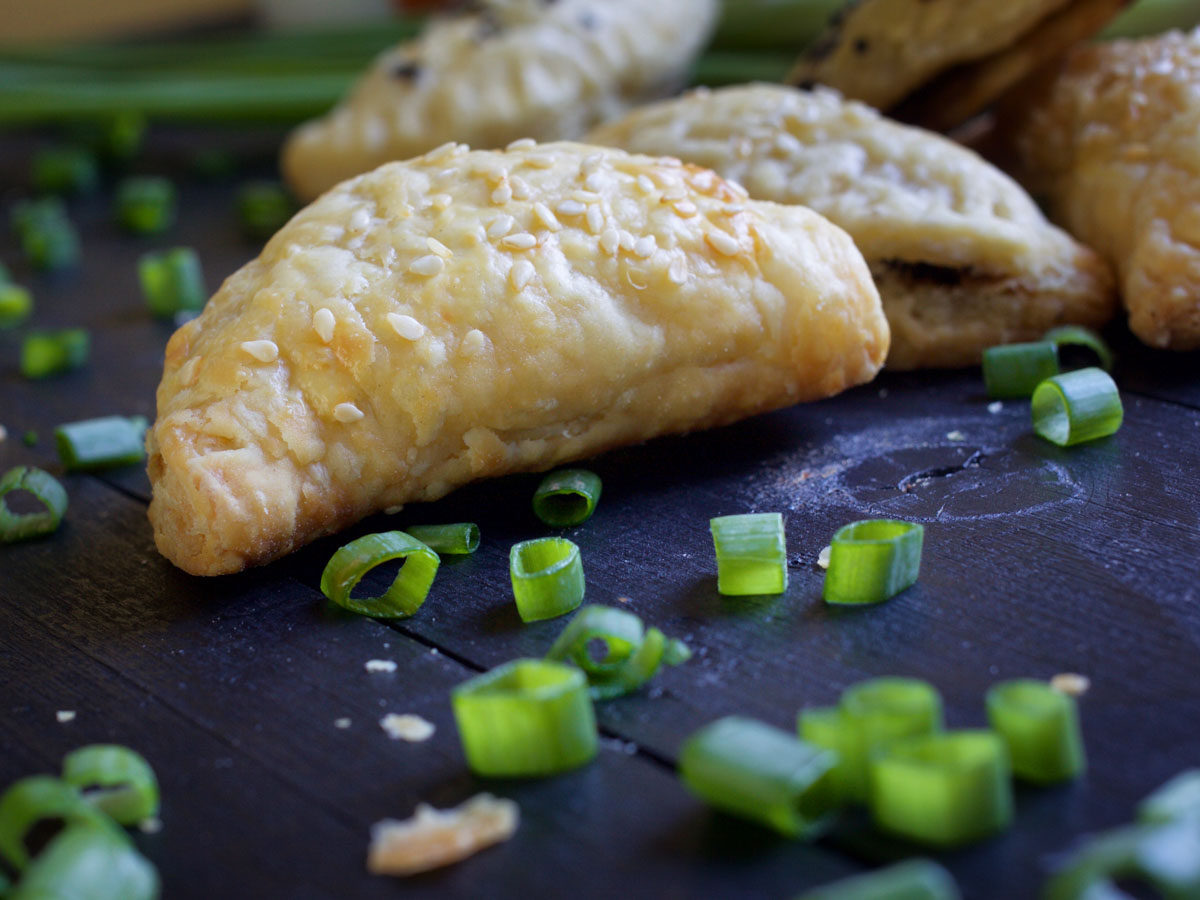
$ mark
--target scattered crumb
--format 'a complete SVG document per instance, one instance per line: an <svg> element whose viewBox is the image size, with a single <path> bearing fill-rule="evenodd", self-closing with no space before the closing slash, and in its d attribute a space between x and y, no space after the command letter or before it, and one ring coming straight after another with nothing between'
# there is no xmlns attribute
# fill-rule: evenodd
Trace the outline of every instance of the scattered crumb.
<svg viewBox="0 0 1200 900"><path fill-rule="evenodd" d="M831 546L826 546L818 553L817 562L818 566L824 569L828 569L830 562Z"/></svg>
<svg viewBox="0 0 1200 900"><path fill-rule="evenodd" d="M964 434L959 430L954 430L947 433L946 438L952 441L964 441L966 438Z"/></svg>
<svg viewBox="0 0 1200 900"><path fill-rule="evenodd" d="M1090 688L1090 679L1086 676L1075 673L1059 673L1052 677L1049 683L1054 690L1075 697L1079 697L1085 694Z"/></svg>
<svg viewBox="0 0 1200 900"><path fill-rule="evenodd" d="M391 713L384 716L380 721L380 725L392 740L401 739L411 742L422 742L429 739L434 733L435 728L433 724L419 716L412 714L397 714Z"/></svg>
<svg viewBox="0 0 1200 900"><path fill-rule="evenodd" d="M156 817L148 817L137 824L140 831L146 834L156 834L160 832L163 826L161 820Z"/></svg>
<svg viewBox="0 0 1200 900"><path fill-rule="evenodd" d="M992 414L999 414L1003 409L1003 402L998 400L988 404L987 411Z"/></svg>
<svg viewBox="0 0 1200 900"><path fill-rule="evenodd" d="M387 515L396 515L404 509L404 504L399 504L397 505L389 506L383 511Z"/></svg>
<svg viewBox="0 0 1200 900"><path fill-rule="evenodd" d="M59 723L65 723L73 721L76 717L76 712L72 710L60 710L56 712L56 718Z"/></svg>
<svg viewBox="0 0 1200 900"><path fill-rule="evenodd" d="M627 604L631 603L631 598L624 596L617 597L617 602L623 604Z"/></svg>
<svg viewBox="0 0 1200 900"><path fill-rule="evenodd" d="M346 729L350 728L352 723L350 718L346 717L342 717L334 720L334 727L340 729Z"/></svg>
<svg viewBox="0 0 1200 900"><path fill-rule="evenodd" d="M882 399L887 397L889 392L887 388L880 388L878 392L878 396Z"/></svg>
<svg viewBox="0 0 1200 900"><path fill-rule="evenodd" d="M430 654L433 655L437 655L439 652L438 648L434 647L430 648Z"/></svg>
<svg viewBox="0 0 1200 900"><path fill-rule="evenodd" d="M397 668L397 664L393 660L373 659L367 661L364 666L366 672L386 672L388 673L395 672Z"/></svg>
<svg viewBox="0 0 1200 900"><path fill-rule="evenodd" d="M437 810L425 804L418 805L412 818L403 821L383 820L372 826L367 862L367 870L374 874L406 875L430 870L462 860L487 847L511 838L519 825L519 807L512 800L496 798L485 792L450 810Z"/></svg>

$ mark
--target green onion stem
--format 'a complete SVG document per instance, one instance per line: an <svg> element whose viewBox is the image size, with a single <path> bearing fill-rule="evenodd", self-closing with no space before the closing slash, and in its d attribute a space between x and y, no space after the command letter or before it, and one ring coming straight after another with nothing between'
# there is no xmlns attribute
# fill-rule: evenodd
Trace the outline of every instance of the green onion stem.
<svg viewBox="0 0 1200 900"><path fill-rule="evenodd" d="M125 834L111 827L93 824L72 824L58 834L32 862L17 885L6 896L6 900L48 900L52 898L69 898L75 900L157 900L160 888L158 876L153 866L133 847Z"/></svg>
<svg viewBox="0 0 1200 900"><path fill-rule="evenodd" d="M26 844L26 838L37 823L46 820L61 820L69 825L79 823L104 828L117 833L109 818L85 801L77 788L57 778L43 775L26 777L14 783L0 796L0 857L17 870L24 870L30 861L30 854Z"/></svg>
<svg viewBox="0 0 1200 900"><path fill-rule="evenodd" d="M1086 347L1096 354L1102 368L1110 372L1114 361L1112 351L1100 335L1091 329L1076 325L1066 325L1051 329L1043 336L1042 340L1051 342L1059 346L1070 345Z"/></svg>
<svg viewBox="0 0 1200 900"><path fill-rule="evenodd" d="M1200 896L1200 818L1185 818L1166 823L1132 825L1106 832L1090 840L1047 882L1043 895L1046 900L1122 900L1129 895L1117 888L1117 882L1136 882L1153 890L1155 895L1170 900L1188 900Z"/></svg>
<svg viewBox="0 0 1200 900"><path fill-rule="evenodd" d="M982 355L982 368L987 394L990 398L1020 398L1029 397L1039 383L1059 372L1058 344L1050 339L1037 342L1008 344L987 348Z"/></svg>
<svg viewBox="0 0 1200 900"><path fill-rule="evenodd" d="M90 334L86 329L75 328L57 331L43 332L32 332L26 335L21 345L20 370L23 376L33 379L43 378L77 369L86 364L90 353Z"/></svg>
<svg viewBox="0 0 1200 900"><path fill-rule="evenodd" d="M761 513L717 517L710 520L710 524L718 570L718 593L732 596L778 594L786 590L788 582L786 540L782 515L778 513Z"/></svg>
<svg viewBox="0 0 1200 900"><path fill-rule="evenodd" d="M1189 30L1200 23L1200 3L1195 0L1138 0L1113 19L1100 35L1101 39L1140 37L1160 34L1172 29Z"/></svg>
<svg viewBox="0 0 1200 900"><path fill-rule="evenodd" d="M794 900L961 900L956 882L947 870L935 862L925 859L912 859L865 874L851 877L804 893Z"/></svg>
<svg viewBox="0 0 1200 900"><path fill-rule="evenodd" d="M1077 777L1085 770L1085 757L1076 704L1073 697L1055 690L1047 682L1030 679L1022 679L996 684L988 691L986 702L990 726L1007 744L1014 776L1037 784L1050 784Z"/></svg>
<svg viewBox="0 0 1200 900"><path fill-rule="evenodd" d="M117 187L115 197L115 209L117 222L126 230L135 234L155 234L166 230L174 221L176 209L176 189L168 178L153 176L135 176L123 180Z"/></svg>
<svg viewBox="0 0 1200 900"><path fill-rule="evenodd" d="M145 458L144 437L148 422L144 417L107 416L58 426L54 432L57 451L67 471L91 471L140 462Z"/></svg>
<svg viewBox="0 0 1200 900"><path fill-rule="evenodd" d="M24 322L32 314L33 306L32 295L28 289L12 283L0 283L0 329L12 328Z"/></svg>
<svg viewBox="0 0 1200 900"><path fill-rule="evenodd" d="M1120 427L1123 420L1123 409L1117 385L1108 374L1099 368L1087 368L1054 376L1039 384L1033 393L1031 408L1034 430L1038 435L1059 446L1069 446L1113 435Z"/></svg>
<svg viewBox="0 0 1200 900"><path fill-rule="evenodd" d="M1186 817L1200 818L1200 769L1191 769L1178 774L1144 799L1138 808L1139 821L1151 823L1163 823Z"/></svg>
<svg viewBox="0 0 1200 900"><path fill-rule="evenodd" d="M852 605L877 603L889 599L914 584L918 580L923 543L924 529L922 525L895 520L866 520L852 523L839 529L832 538L828 569L825 574L823 597L827 603Z"/></svg>
<svg viewBox="0 0 1200 900"><path fill-rule="evenodd" d="M326 597L343 608L364 615L380 618L401 618L413 615L425 601L440 564L438 555L414 537L399 531L392 531L363 536L339 548L330 559L322 574L320 588ZM369 570L394 559L404 560L390 587L381 596L358 599L350 594Z"/></svg>
<svg viewBox="0 0 1200 900"><path fill-rule="evenodd" d="M585 580L579 547L565 538L551 537L520 542L512 547L510 553L510 575L518 613L524 622L532 622L556 617L576 609L581 603L585 592Z"/></svg>
<svg viewBox="0 0 1200 900"><path fill-rule="evenodd" d="M541 521L550 526L561 527L578 525L588 520L592 515L601 495L601 480L594 472L581 469L562 469L550 473L544 478L535 492L532 500L534 512Z"/></svg>
<svg viewBox="0 0 1200 900"><path fill-rule="evenodd" d="M69 753L63 761L63 780L83 792L84 799L122 825L133 825L155 816L159 808L159 788L153 769L141 755L126 747L118 745L88 745Z"/></svg>
<svg viewBox="0 0 1200 900"><path fill-rule="evenodd" d="M67 495L61 484L47 472L34 467L21 466L8 470L0 479L0 543L14 542L43 536L57 531L67 508ZM34 513L14 513L7 504L7 495L19 491L28 492L44 507L43 511Z"/></svg>
<svg viewBox="0 0 1200 900"><path fill-rule="evenodd" d="M197 311L203 308L207 300L208 294L201 264L197 253L189 247L178 247L172 249L144 254L138 261L138 273L145 301L152 314L162 318L172 317L182 311Z"/></svg>
<svg viewBox="0 0 1200 900"><path fill-rule="evenodd" d="M718 48L757 51L770 49L787 51L795 57L825 29L834 13L845 4L845 0L736 0L722 4L722 15L711 45Z"/></svg>
<svg viewBox="0 0 1200 900"><path fill-rule="evenodd" d="M417 525L409 527L404 531L439 554L462 555L474 553L480 542L480 531L475 523L455 523L442 525Z"/></svg>

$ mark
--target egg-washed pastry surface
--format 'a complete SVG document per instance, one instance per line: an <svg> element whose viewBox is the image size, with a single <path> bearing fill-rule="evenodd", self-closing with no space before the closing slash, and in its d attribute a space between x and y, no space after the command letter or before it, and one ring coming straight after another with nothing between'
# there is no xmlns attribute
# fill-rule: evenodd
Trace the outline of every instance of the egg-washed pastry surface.
<svg viewBox="0 0 1200 900"><path fill-rule="evenodd" d="M867 267L848 235L808 209L756 202L710 171L606 148L533 142L501 153L447 147L409 162L389 164L338 186L294 217L252 261L228 279L198 318L179 329L168 343L155 423L148 435L152 522L160 552L190 573L219 575L269 560L369 514L411 501L436 499L457 486L487 476L543 468L658 435L700 429L832 393L873 378L887 351L888 329Z"/></svg>
<svg viewBox="0 0 1200 900"><path fill-rule="evenodd" d="M480 11L453 18L435 19L422 36L382 54L348 96L332 112L297 129L285 143L281 162L285 177L298 196L307 201L342 180L389 161L409 158L452 140L492 149L524 137L546 140L577 138L593 125L647 99L667 95L680 87L692 61L703 47L715 23L719 0L484 0L473 5Z"/></svg>
<svg viewBox="0 0 1200 900"><path fill-rule="evenodd" d="M804 55L787 79L793 85L823 84L905 120L938 130L949 129L983 110L1026 75L1102 29L1129 0L864 0L857 0L836 16L827 32Z"/></svg>
<svg viewBox="0 0 1200 900"><path fill-rule="evenodd" d="M1200 34L1199 30L1134 41L1118 41L1078 49L1058 69L1049 71L1006 101L999 131L1014 144L1023 177L1035 193L1047 199L1051 216L1105 254L1115 264L1131 330L1149 345L1182 350L1200 348Z"/></svg>
<svg viewBox="0 0 1200 900"><path fill-rule="evenodd" d="M893 332L888 368L948 367L978 363L983 350L994 344L1038 338L1051 326L1067 323L1101 326L1115 308L1112 278L1103 260L1047 221L1019 184L969 150L931 132L891 122L863 104L845 100L830 90L803 91L777 85L748 85L693 93L644 108L592 132L588 140L637 152L674 155L743 184L753 198L809 206L849 232L871 266Z"/></svg>

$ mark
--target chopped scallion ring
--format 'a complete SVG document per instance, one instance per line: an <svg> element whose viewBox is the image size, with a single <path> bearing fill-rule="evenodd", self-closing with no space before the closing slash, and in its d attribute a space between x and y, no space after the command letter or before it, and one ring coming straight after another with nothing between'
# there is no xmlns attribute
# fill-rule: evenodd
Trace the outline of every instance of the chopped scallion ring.
<svg viewBox="0 0 1200 900"><path fill-rule="evenodd" d="M57 194L86 193L94 190L99 182L99 169L93 154L79 147L62 146L49 148L36 154L31 161L31 182L38 193Z"/></svg>
<svg viewBox="0 0 1200 900"><path fill-rule="evenodd" d="M823 595L826 602L833 604L874 604L888 599L913 585L919 576L924 530L922 525L895 520L864 520L844 526L835 533L831 542L830 559L824 582Z"/></svg>
<svg viewBox="0 0 1200 900"><path fill-rule="evenodd" d="M475 523L456 523L441 525L418 525L409 527L406 532L439 554L463 555L474 553L480 542L480 531Z"/></svg>
<svg viewBox="0 0 1200 900"><path fill-rule="evenodd" d="M202 309L207 299L207 290L199 258L193 249L185 247L179 247L170 250L145 254L139 260L138 271L144 297L150 310L155 316L169 318L182 311L196 311Z"/></svg>
<svg viewBox="0 0 1200 900"><path fill-rule="evenodd" d="M985 350L982 359L983 373L987 394L991 398L1018 398L1029 397L1039 383L1059 372L1058 347L1054 341L1045 340L1038 342L1009 344L992 347Z"/></svg>
<svg viewBox="0 0 1200 900"><path fill-rule="evenodd" d="M924 859L911 859L885 868L839 881L802 894L794 900L960 900L961 896L955 881L947 870L933 861Z"/></svg>
<svg viewBox="0 0 1200 900"><path fill-rule="evenodd" d="M921 843L944 848L980 840L1008 827L1013 817L1013 800L1007 751L1002 738L990 731L970 730L939 733L904 739L881 747L870 759L870 807L875 822L884 829Z"/></svg>
<svg viewBox="0 0 1200 900"><path fill-rule="evenodd" d="M90 351L90 334L86 329L75 328L57 331L28 333L21 345L20 370L23 376L34 379L47 377L80 368L87 363Z"/></svg>
<svg viewBox="0 0 1200 900"><path fill-rule="evenodd" d="M79 254L79 242L77 234L60 199L56 197L48 197L39 200L21 202L14 207L11 218L26 257L33 268L41 270L56 270L69 267L77 263Z"/></svg>
<svg viewBox="0 0 1200 900"><path fill-rule="evenodd" d="M141 755L126 747L118 745L91 745L79 748L66 756L63 763L63 780L81 790L84 799L122 825L133 825L155 816L159 808L159 788L153 769Z"/></svg>
<svg viewBox="0 0 1200 900"><path fill-rule="evenodd" d="M426 599L440 563L438 555L418 539L399 531L365 535L336 550L323 572L320 587L326 597L346 609L364 615L380 618L400 618L410 616L418 610ZM395 558L404 560L391 586L381 596L359 599L351 597L351 593L368 571Z"/></svg>
<svg viewBox="0 0 1200 900"><path fill-rule="evenodd" d="M115 198L116 218L119 224L128 231L135 234L157 234L167 229L174 221L176 209L176 190L170 179L154 176L137 176L127 178L118 185Z"/></svg>
<svg viewBox="0 0 1200 900"><path fill-rule="evenodd" d="M1077 325L1065 325L1050 329L1041 340L1052 342L1059 346L1068 345L1085 346L1096 354L1102 368L1110 372L1113 365L1113 353L1101 336L1091 329Z"/></svg>
<svg viewBox="0 0 1200 900"><path fill-rule="evenodd" d="M548 660L518 659L471 679L452 690L452 704L468 766L477 774L492 777L544 776L576 768L593 759L599 747L593 708L583 671Z"/></svg>
<svg viewBox="0 0 1200 900"><path fill-rule="evenodd" d="M610 607L590 605L579 610L547 653L547 659L574 663L586 673L593 699L611 699L634 691L649 681L663 664L676 665L690 657L690 651L679 641L668 641L658 628L645 628L640 618L630 612ZM595 641L603 642L605 650L603 658L594 659L589 649Z"/></svg>
<svg viewBox="0 0 1200 900"><path fill-rule="evenodd" d="M0 329L5 329L17 326L29 318L33 308L32 297L27 289L16 284L0 282Z"/></svg>
<svg viewBox="0 0 1200 900"><path fill-rule="evenodd" d="M294 201L282 185L271 181L247 182L239 188L237 199L238 214L244 233L253 239L264 240L270 237L288 221L296 210Z"/></svg>
<svg viewBox="0 0 1200 900"><path fill-rule="evenodd" d="M61 484L45 471L34 467L21 466L11 469L0 478L0 544L40 537L52 533L58 528L67 508L67 495ZM43 505L44 511L31 513L14 513L7 504L6 495L16 491L26 491Z"/></svg>
<svg viewBox="0 0 1200 900"><path fill-rule="evenodd" d="M19 882L7 896L8 900L44 900L48 898L72 898L81 900L157 900L160 888L157 871L132 845L125 834L109 826L90 824L72 824L55 836L31 863Z"/></svg>
<svg viewBox="0 0 1200 900"><path fill-rule="evenodd" d="M994 685L987 693L986 702L990 726L1007 744L1014 776L1038 784L1049 784L1074 778L1085 770L1085 758L1076 705L1073 697L1055 690L1047 682L1031 679L1020 679Z"/></svg>
<svg viewBox="0 0 1200 900"><path fill-rule="evenodd" d="M1162 823L1190 816L1200 820L1200 769L1191 769L1178 774L1144 799L1138 807L1138 817L1141 822Z"/></svg>
<svg viewBox="0 0 1200 900"><path fill-rule="evenodd" d="M688 737L679 754L679 774L685 785L696 795L718 809L760 823L790 837L815 837L825 827L838 805L832 777L837 755L802 741L784 731L750 718L731 716L710 723Z"/></svg>
<svg viewBox="0 0 1200 900"><path fill-rule="evenodd" d="M553 618L576 609L581 604L585 591L585 580L579 547L565 538L550 537L521 542L512 547L510 553L510 573L514 596L521 620L530 622Z"/></svg>
<svg viewBox="0 0 1200 900"><path fill-rule="evenodd" d="M1118 389L1111 377L1101 369L1093 367L1074 371L1049 378L1038 385L1033 394L1031 406L1034 431L1040 436L1060 446L1068 446L1112 435L1120 428L1123 420L1123 409Z"/></svg>
<svg viewBox="0 0 1200 900"><path fill-rule="evenodd" d="M1137 883L1153 891L1153 896L1182 900L1200 896L1200 818L1183 818L1168 823L1132 825L1107 832L1092 839L1060 870L1047 882L1043 897L1048 900L1124 900L1129 896L1117 887L1117 882Z"/></svg>
<svg viewBox="0 0 1200 900"><path fill-rule="evenodd" d="M728 596L779 594L786 590L788 582L785 533L782 515L778 513L760 513L717 517L710 520L710 528L713 538L718 570L718 592Z"/></svg>
<svg viewBox="0 0 1200 900"><path fill-rule="evenodd" d="M91 471L140 462L145 458L144 439L147 423L144 417L107 416L58 426L53 432L59 456L67 471Z"/></svg>
<svg viewBox="0 0 1200 900"><path fill-rule="evenodd" d="M41 775L24 778L14 783L0 796L0 857L20 872L31 862L25 839L37 823L44 820L59 819L69 824L76 823L90 824L116 832L109 818L86 802L76 788L57 778Z"/></svg>
<svg viewBox="0 0 1200 900"><path fill-rule="evenodd" d="M534 511L538 518L548 525L559 527L578 525L589 519L593 513L601 493L601 480L594 472L581 469L564 469L552 472L544 478L535 492L532 503Z"/></svg>

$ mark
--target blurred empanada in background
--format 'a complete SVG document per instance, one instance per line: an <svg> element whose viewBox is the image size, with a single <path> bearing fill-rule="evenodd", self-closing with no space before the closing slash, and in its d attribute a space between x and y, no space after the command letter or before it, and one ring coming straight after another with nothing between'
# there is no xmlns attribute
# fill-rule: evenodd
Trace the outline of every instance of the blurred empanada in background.
<svg viewBox="0 0 1200 900"><path fill-rule="evenodd" d="M281 164L286 181L297 195L307 201L341 181L386 162L417 156L451 140L493 150L523 137L546 140L577 138L592 126L642 101L668 95L682 87L693 59L701 52L716 22L719 0L497 0L483 0L473 5L479 12L433 21L420 37L382 54L344 100L327 115L300 126L285 142Z"/></svg>
<svg viewBox="0 0 1200 900"><path fill-rule="evenodd" d="M996 134L1015 149L1019 173L1034 193L1047 199L1050 215L1114 262L1131 330L1150 346L1183 350L1200 348L1200 34L1200 30L1133 41L1117 41L1077 49L1058 67L1042 73L1005 101Z"/></svg>
<svg viewBox="0 0 1200 900"><path fill-rule="evenodd" d="M754 199L809 206L849 232L870 265L893 333L887 364L892 369L963 366L978 363L983 350L998 343L1037 339L1049 328L1066 322L1098 327L1110 319L1116 304L1111 273L1101 257L1048 222L1018 183L969 150L934 133L892 122L861 103L846 101L830 90L804 91L783 86L761 84L692 92L684 97L648 106L593 131L587 140L642 153L673 156L710 168L744 185Z"/></svg>

